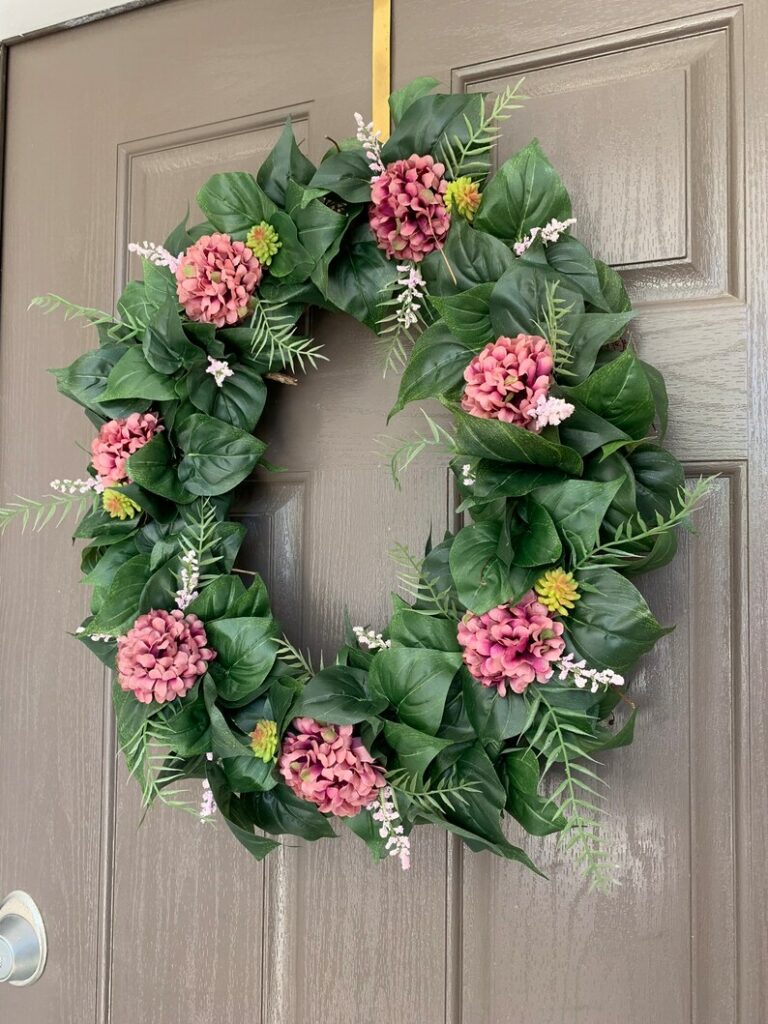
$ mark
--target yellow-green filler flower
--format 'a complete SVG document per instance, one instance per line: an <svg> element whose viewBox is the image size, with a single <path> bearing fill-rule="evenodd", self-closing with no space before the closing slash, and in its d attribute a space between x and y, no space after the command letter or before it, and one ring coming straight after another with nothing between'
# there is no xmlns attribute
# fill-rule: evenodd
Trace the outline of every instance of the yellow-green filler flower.
<svg viewBox="0 0 768 1024"><path fill-rule="evenodd" d="M480 204L482 197L477 184L469 176L464 176L448 183L444 198L446 206L450 211L454 210L471 222Z"/></svg>
<svg viewBox="0 0 768 1024"><path fill-rule="evenodd" d="M561 568L548 570L535 582L534 587L540 601L550 612L564 616L568 615L569 610L573 609L576 601L580 599L578 585L574 579L573 574Z"/></svg>
<svg viewBox="0 0 768 1024"><path fill-rule="evenodd" d="M259 720L251 734L251 749L256 757L267 763L274 759L278 741L276 721L271 720Z"/></svg>
<svg viewBox="0 0 768 1024"><path fill-rule="evenodd" d="M122 520L129 518L133 518L137 513L141 511L140 506L129 497L116 489L109 488L104 490L102 498L102 508L108 513L110 517Z"/></svg>
<svg viewBox="0 0 768 1024"><path fill-rule="evenodd" d="M265 220L250 229L246 239L246 244L256 258L265 266L269 266L282 245L276 230Z"/></svg>

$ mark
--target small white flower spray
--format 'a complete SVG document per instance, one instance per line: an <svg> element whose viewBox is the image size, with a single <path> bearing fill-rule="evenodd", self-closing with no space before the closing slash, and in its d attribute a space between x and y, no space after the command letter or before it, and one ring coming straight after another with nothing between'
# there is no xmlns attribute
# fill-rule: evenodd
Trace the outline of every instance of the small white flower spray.
<svg viewBox="0 0 768 1024"><path fill-rule="evenodd" d="M356 637L361 648L371 651L386 649L391 646L391 641L384 639L382 634L376 632L372 629L367 630L362 626L353 626L352 630Z"/></svg>
<svg viewBox="0 0 768 1024"><path fill-rule="evenodd" d="M358 141L362 143L366 158L373 177L377 177L384 172L385 168L381 156L381 132L374 129L373 122L366 123L360 113L355 113L354 116L357 127L356 137Z"/></svg>
<svg viewBox="0 0 768 1024"><path fill-rule="evenodd" d="M525 236L521 241L514 244L513 249L516 256L522 256L533 243L536 238L540 235L544 243L556 242L564 231L576 223L576 218L569 218L564 221L560 221L556 219L552 219L543 227L533 227L528 235Z"/></svg>
<svg viewBox="0 0 768 1024"><path fill-rule="evenodd" d="M379 792L376 800L367 806L373 819L379 826L379 836L386 841L385 847L390 857L397 857L402 870L408 870L410 866L410 839L404 832L402 821L395 802L394 793L390 786L384 786Z"/></svg>
<svg viewBox="0 0 768 1024"><path fill-rule="evenodd" d="M145 240L142 244L132 242L128 244L128 251L150 261L154 265L162 267L167 267L174 275L178 268L182 253L175 257L164 247Z"/></svg>
<svg viewBox="0 0 768 1024"><path fill-rule="evenodd" d="M181 558L181 566L179 574L180 589L176 592L175 603L179 609L184 610L196 599L199 593L200 577L200 567L196 552L190 548Z"/></svg>
<svg viewBox="0 0 768 1024"><path fill-rule="evenodd" d="M561 682L568 679L579 689L589 688L591 693L596 693L600 688L609 686L622 687L625 683L624 677L609 669L601 670L588 668L585 660L576 661L574 654L570 653L555 663L554 668L559 671L558 678Z"/></svg>

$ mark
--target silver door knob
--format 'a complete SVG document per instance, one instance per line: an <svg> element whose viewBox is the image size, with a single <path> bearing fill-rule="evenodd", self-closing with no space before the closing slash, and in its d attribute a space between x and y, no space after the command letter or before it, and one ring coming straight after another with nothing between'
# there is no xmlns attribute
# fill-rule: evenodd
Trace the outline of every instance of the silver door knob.
<svg viewBox="0 0 768 1024"><path fill-rule="evenodd" d="M46 935L41 915L33 900L25 893L15 890L0 904L0 982L6 982L16 986L25 986L31 984L39 978L44 969L47 953Z"/></svg>

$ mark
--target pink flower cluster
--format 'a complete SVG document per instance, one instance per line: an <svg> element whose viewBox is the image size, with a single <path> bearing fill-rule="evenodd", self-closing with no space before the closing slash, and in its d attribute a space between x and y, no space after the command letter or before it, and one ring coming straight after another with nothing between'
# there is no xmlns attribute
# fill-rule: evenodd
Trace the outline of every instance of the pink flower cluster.
<svg viewBox="0 0 768 1024"><path fill-rule="evenodd" d="M247 314L249 301L262 279L262 265L243 241L232 241L228 234L217 234L203 236L186 250L179 262L176 272L178 298L190 320L215 324L218 328L235 324Z"/></svg>
<svg viewBox="0 0 768 1024"><path fill-rule="evenodd" d="M117 666L119 683L123 690L132 691L139 702L148 704L154 701L161 703L172 700L187 693L207 668L207 663L216 657L216 653L206 646L207 638L202 621L194 614L185 615L183 611L176 609L170 612L163 610L152 610L140 616L126 635L117 639Z"/></svg>
<svg viewBox="0 0 768 1024"><path fill-rule="evenodd" d="M540 428L535 412L540 399L546 399L551 385L554 366L553 353L547 341L543 337L520 334L513 338L501 337L487 345L472 361L464 372L465 386L461 402L462 408L471 415L482 418L495 418L537 432Z"/></svg>
<svg viewBox="0 0 768 1024"><path fill-rule="evenodd" d="M500 696L505 696L508 686L514 693L522 693L533 682L544 683L550 679L554 670L553 664L562 654L565 644L562 638L563 624L552 619L546 607L539 602L534 592L530 591L515 606L501 605L481 615L468 613L459 624L458 639L463 649L463 659L471 674L485 687L495 686Z"/></svg>
<svg viewBox="0 0 768 1024"><path fill-rule="evenodd" d="M145 414L135 413L124 419L116 419L105 423L91 443L92 465L102 484L112 484L127 481L126 462L130 455L137 451L163 429L156 414L150 412Z"/></svg>
<svg viewBox="0 0 768 1024"><path fill-rule="evenodd" d="M369 223L381 249L391 258L418 262L442 244L448 231L451 217L444 200L447 183L444 177L445 166L435 162L431 156L414 156L389 164L379 176L373 179L371 193L372 203L369 209Z"/></svg>
<svg viewBox="0 0 768 1024"><path fill-rule="evenodd" d="M378 789L386 785L383 769L377 765L359 738L354 736L352 726L323 725L310 718L296 718L292 724L292 729L284 739L279 760L279 770L285 781L298 797L317 805L321 812L341 817L353 816L372 802Z"/></svg>

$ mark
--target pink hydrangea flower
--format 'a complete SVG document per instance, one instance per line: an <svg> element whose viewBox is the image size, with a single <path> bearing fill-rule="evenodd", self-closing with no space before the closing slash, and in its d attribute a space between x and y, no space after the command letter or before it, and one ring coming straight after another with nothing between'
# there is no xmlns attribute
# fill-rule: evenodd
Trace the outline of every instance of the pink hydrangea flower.
<svg viewBox="0 0 768 1024"><path fill-rule="evenodd" d="M137 451L163 429L156 414L150 412L145 414L135 413L124 419L116 419L105 423L91 443L92 465L102 484L113 484L127 481L126 462L129 456Z"/></svg>
<svg viewBox="0 0 768 1024"><path fill-rule="evenodd" d="M241 241L232 241L228 234L217 234L202 237L187 249L180 260L176 272L178 298L190 320L214 324L218 327L235 324L247 314L249 301L262 279L262 265L249 248Z"/></svg>
<svg viewBox="0 0 768 1024"><path fill-rule="evenodd" d="M553 663L559 659L564 649L563 624L552 619L546 607L540 603L534 591L529 591L515 606L501 605L481 615L467 613L458 626L458 639L463 649L463 659L471 674L485 687L495 686L500 696L506 696L507 686L515 693L523 693L532 682L546 683L554 672Z"/></svg>
<svg viewBox="0 0 768 1024"><path fill-rule="evenodd" d="M540 398L546 399L551 385L554 366L553 354L549 344L543 337L520 334L514 338L500 337L487 345L472 361L464 372L465 386L461 402L462 408L471 415L482 418L496 418L536 432L541 429L535 412Z"/></svg>
<svg viewBox="0 0 768 1024"><path fill-rule="evenodd" d="M117 639L117 666L119 683L123 690L132 691L139 702L145 703L170 701L187 693L207 668L207 663L216 657L216 653L206 646L207 638L203 623L197 616L177 609L170 612L163 610L152 610L140 616L126 635Z"/></svg>
<svg viewBox="0 0 768 1024"><path fill-rule="evenodd" d="M353 816L373 801L378 789L385 785L384 770L374 760L359 738L354 736L352 726L323 725L310 718L296 718L292 724L292 730L284 738L278 764L281 775L297 796L318 806L321 812L341 817Z"/></svg>
<svg viewBox="0 0 768 1024"><path fill-rule="evenodd" d="M389 164L379 176L373 179L369 212L369 222L380 246L390 258L418 262L441 245L448 231L451 217L444 200L447 183L444 177L445 166L435 162L431 156L414 156Z"/></svg>

